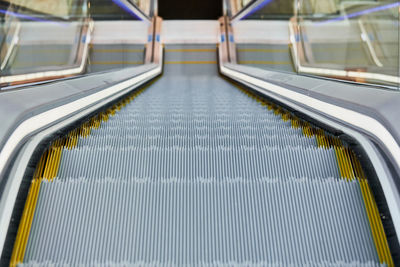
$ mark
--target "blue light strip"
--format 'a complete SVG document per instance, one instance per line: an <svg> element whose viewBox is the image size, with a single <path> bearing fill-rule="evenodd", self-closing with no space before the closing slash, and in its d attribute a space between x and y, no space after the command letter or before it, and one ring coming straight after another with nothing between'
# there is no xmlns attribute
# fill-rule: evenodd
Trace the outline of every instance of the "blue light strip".
<svg viewBox="0 0 400 267"><path fill-rule="evenodd" d="M17 13L12 11L1 9L0 8L0 13L23 19L40 22L48 23L53 24L58 26L67 27L68 25L69 24L65 23L54 21L49 20L37 17L31 16L25 14Z"/></svg>
<svg viewBox="0 0 400 267"><path fill-rule="evenodd" d="M139 20L142 20L142 18L141 18L134 12L125 4L120 0L111 0L122 9L128 13L132 15Z"/></svg>
<svg viewBox="0 0 400 267"><path fill-rule="evenodd" d="M257 6L247 14L243 17L240 20L244 19L258 11L262 8L266 6L268 4L274 0L264 0L262 3Z"/></svg>
<svg viewBox="0 0 400 267"><path fill-rule="evenodd" d="M319 25L337 21L339 21L343 20L360 16L376 12L388 9L394 8L400 6L400 2L395 2L395 3L384 5L356 12L342 16L327 20L320 22L314 23L318 25Z"/></svg>

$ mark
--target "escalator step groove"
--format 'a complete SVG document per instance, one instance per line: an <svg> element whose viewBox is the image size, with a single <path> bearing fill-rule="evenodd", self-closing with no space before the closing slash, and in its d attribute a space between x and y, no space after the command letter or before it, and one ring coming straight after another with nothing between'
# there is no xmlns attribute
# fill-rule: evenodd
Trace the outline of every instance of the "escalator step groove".
<svg viewBox="0 0 400 267"><path fill-rule="evenodd" d="M166 179L162 181L154 181L147 179L111 179L91 180L82 178L65 181L43 182L36 210L37 216L32 226L32 231L40 233L40 238L30 238L25 258L40 261L51 259L55 264L63 263L63 259L69 259L71 264L88 264L98 261L100 256L111 262L132 262L186 264L221 262L229 261L239 263L251 262L256 264L264 262L288 264L295 262L299 264L333 262L340 260L347 262L376 261L375 249L369 231L369 227L358 182L339 181L335 179L259 179L254 181L247 179L229 179L221 181L202 179L189 180L181 179ZM104 244L91 250L94 243Z"/></svg>
<svg viewBox="0 0 400 267"><path fill-rule="evenodd" d="M165 67L163 77L117 112L89 130L85 128L80 137L74 135L56 156L60 163L53 170L51 179L42 181L22 266L84 265L89 266L308 266L350 267L387 266L380 262L363 196L364 181L356 179L346 151L330 144L339 141L329 137L316 136L310 127L299 127L300 122L291 120L283 114L218 77L216 65L192 64L196 60L215 58L214 45L172 45L167 47L166 58L171 61L191 60L185 64L172 64Z"/></svg>

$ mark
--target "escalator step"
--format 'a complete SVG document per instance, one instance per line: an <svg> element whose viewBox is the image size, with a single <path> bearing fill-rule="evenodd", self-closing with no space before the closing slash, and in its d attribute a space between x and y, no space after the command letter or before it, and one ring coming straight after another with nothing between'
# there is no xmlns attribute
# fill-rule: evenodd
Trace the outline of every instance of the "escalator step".
<svg viewBox="0 0 400 267"><path fill-rule="evenodd" d="M256 180L242 179L229 179L222 181L202 179L167 179L160 181L145 179L109 179L93 180L82 178L66 181L43 182L25 258L41 262L49 260L57 265L65 260L71 264L86 264L98 262L131 263L185 265L204 263L249 263L260 264L264 262L286 264L295 263L300 264L332 262L365 262L377 260L374 246L358 182L339 181L335 179L260 179Z"/></svg>
<svg viewBox="0 0 400 267"><path fill-rule="evenodd" d="M251 180L259 178L326 178L331 177L340 178L337 166L335 153L334 149L325 150L316 148L304 148L300 147L288 148L243 147L237 148L228 147L212 148L195 147L191 149L180 147L164 148L150 147L142 149L128 146L123 148L81 148L63 151L58 177L60 179L85 177L87 179L98 179L110 177L121 178L165 178L192 179L198 177L214 179L245 178ZM135 163L134 168L131 163Z"/></svg>
<svg viewBox="0 0 400 267"><path fill-rule="evenodd" d="M319 146L315 135L306 136L301 128L296 128L291 121L285 121L276 111L217 76L217 67L212 64L195 63L166 65L163 77L102 124L91 130L90 135L79 138L75 147L63 148L55 158L61 156L59 166L52 166L55 179L42 180L22 266L80 265L91 266L255 266L381 266L369 220L359 179L343 179L343 165L335 149ZM166 47L168 60L215 58L215 46L205 45L175 46ZM178 53L194 53L184 57Z"/></svg>

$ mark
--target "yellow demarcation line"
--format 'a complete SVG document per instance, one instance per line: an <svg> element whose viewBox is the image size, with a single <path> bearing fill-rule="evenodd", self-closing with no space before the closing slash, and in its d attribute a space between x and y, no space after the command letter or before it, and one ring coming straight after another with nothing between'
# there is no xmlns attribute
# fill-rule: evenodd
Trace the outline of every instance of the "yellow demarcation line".
<svg viewBox="0 0 400 267"><path fill-rule="evenodd" d="M165 62L165 64L217 64L217 62L215 61L169 61Z"/></svg>
<svg viewBox="0 0 400 267"><path fill-rule="evenodd" d="M244 60L237 62L240 64L251 64L268 65L290 65L291 63L292 62L280 61L267 61L249 60Z"/></svg>
<svg viewBox="0 0 400 267"><path fill-rule="evenodd" d="M16 266L23 261L30 230L32 223L38 197L40 189L41 178L45 164L46 159L48 156L47 150L42 156L39 162L38 166L36 170L30 187L25 205L22 215L16 238L14 245L13 251L11 256L10 265L12 267Z"/></svg>
<svg viewBox="0 0 400 267"><path fill-rule="evenodd" d="M91 118L79 127L69 132L65 136L54 141L48 150L44 152L36 168L29 190L15 240L10 262L10 266L14 267L23 262L25 253L34 216L42 181L52 182L57 177L63 149L72 149L77 146L79 139L88 137L93 129L98 129L101 125L102 122L107 122L110 116L115 115L117 111L132 101L148 87L158 79L155 79L146 86L132 93L125 98L108 109Z"/></svg>
<svg viewBox="0 0 400 267"><path fill-rule="evenodd" d="M377 250L380 262L381 263L386 263L390 267L394 267L394 263L391 255L386 236L376 203L373 196L369 185L366 179L360 179L360 185L363 197L367 212L368 218L370 222L372 234Z"/></svg>
<svg viewBox="0 0 400 267"><path fill-rule="evenodd" d="M372 235L376 246L379 259L381 263L386 263L388 267L394 267L394 263L391 255L383 225L376 202L373 195L360 163L356 157L354 153L351 153L351 159L356 173L360 183L360 186L364 202L366 206L366 210L367 214L371 227Z"/></svg>
<svg viewBox="0 0 400 267"><path fill-rule="evenodd" d="M216 52L216 48L211 48L213 49L165 49L165 52Z"/></svg>
<svg viewBox="0 0 400 267"><path fill-rule="evenodd" d="M317 142L318 146L325 149L334 148L338 162L339 170L341 177L347 180L352 180L357 179L359 182L369 221L373 238L377 251L380 263L385 263L390 267L394 267L394 263L390 251L378 209L367 180L362 169L361 165L353 151L343 145L339 138L328 135L321 129L314 127L309 123L299 119L289 112L274 104L238 86L241 91L278 115L285 121L290 121L293 128L301 128L304 135L310 138L315 137ZM34 215L40 189L40 185L43 179L52 182L57 176L59 165L61 158L63 149L72 149L77 146L79 138L85 138L90 135L92 129L96 129L100 127L102 122L108 121L109 117L115 115L116 112L129 103L151 84L133 93L110 108L84 123L78 128L69 132L66 136L55 141L51 147L43 154L36 169L29 191L19 226L10 262L10 266L14 267L23 262L25 252ZM216 64L216 62L211 63L185 61L184 63L172 62L165 64Z"/></svg>
<svg viewBox="0 0 400 267"><path fill-rule="evenodd" d="M310 138L315 137L317 142L318 146L324 149L329 149L333 148L335 150L340 176L348 181L354 181L356 178L359 183L360 188L365 206L365 208L370 225L372 235L379 259L381 264L385 263L389 267L394 267L394 263L391 254L387 239L377 205L371 190L367 179L362 169L361 164L353 151L349 148L345 146L339 138L327 134L321 129L314 127L309 123L298 118L289 112L249 91L242 88L238 85L234 83L241 91L257 101L261 103L261 105L266 106L269 110L273 110L276 115L280 115L283 121L291 121L292 128L301 128L304 135Z"/></svg>

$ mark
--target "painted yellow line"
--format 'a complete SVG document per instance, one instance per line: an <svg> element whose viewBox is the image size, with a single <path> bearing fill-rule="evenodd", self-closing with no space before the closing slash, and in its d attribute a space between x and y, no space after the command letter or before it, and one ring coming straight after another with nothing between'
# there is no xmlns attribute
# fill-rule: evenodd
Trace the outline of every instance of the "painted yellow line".
<svg viewBox="0 0 400 267"><path fill-rule="evenodd" d="M34 215L39 193L42 179L41 179L45 165L46 159L48 157L48 153L46 151L40 160L30 187L25 205L16 237L10 262L10 266L14 267L23 262L24 257L27 244Z"/></svg>
<svg viewBox="0 0 400 267"><path fill-rule="evenodd" d="M380 262L381 263L386 263L388 267L394 267L394 263L391 255L386 236L376 203L375 201L368 183L366 179L360 179L360 184L361 190L366 208L366 210L371 227L373 237L375 245L376 246Z"/></svg>
<svg viewBox="0 0 400 267"><path fill-rule="evenodd" d="M10 266L17 266L18 264L23 262L24 257L28 239L34 215L40 187L41 180L33 180L29 190L26 205L25 205L20 225L14 247L13 252L10 263Z"/></svg>
<svg viewBox="0 0 400 267"><path fill-rule="evenodd" d="M351 162L354 168L355 175L357 176L359 182L360 188L364 202L367 215L370 225L373 238L380 262L381 263L386 263L388 267L394 267L394 263L391 254L387 239L380 216L378 208L375 200L367 180L363 171L361 165L359 161L356 157L354 153L350 153Z"/></svg>
<svg viewBox="0 0 400 267"><path fill-rule="evenodd" d="M378 256L381 264L385 263L389 267L394 267L394 263L391 254L382 222L377 205L360 163L353 151L348 148L346 148L338 138L326 135L322 129L313 129L306 123L292 116L291 120L292 127L297 128L302 127L304 135L310 137L315 136L319 147L328 148L334 148L338 164L338 170L342 178L348 180L358 180L365 208L369 222L372 235ZM265 103L268 107L268 109L273 109L276 115L281 115L283 120L291 116L285 111L271 103ZM252 98L255 98L253 94L237 86L241 90Z"/></svg>
<svg viewBox="0 0 400 267"><path fill-rule="evenodd" d="M9 266L14 267L23 262L31 228L39 195L41 183L44 180L51 182L57 177L58 171L60 164L63 148L67 149L71 149L78 144L78 139L87 137L91 132L92 129L99 128L101 123L107 121L109 116L114 115L117 109L119 109L131 101L153 83L157 80L153 80L151 83L137 91L134 92L120 102L86 122L78 128L71 131L66 136L55 141L51 147L43 154L39 162L35 171L25 204L13 249Z"/></svg>
<svg viewBox="0 0 400 267"><path fill-rule="evenodd" d="M272 53L287 53L289 52L289 48L285 49L237 49L238 52L255 52Z"/></svg>
<svg viewBox="0 0 400 267"><path fill-rule="evenodd" d="M165 52L216 52L216 49L165 49Z"/></svg>
<svg viewBox="0 0 400 267"><path fill-rule="evenodd" d="M141 61L93 61L89 63L92 65L139 65L144 63Z"/></svg>
<svg viewBox="0 0 400 267"><path fill-rule="evenodd" d="M250 61L240 61L237 63L242 64L256 64L273 65L290 65L291 63L292 62L276 61L260 61L252 60Z"/></svg>
<svg viewBox="0 0 400 267"><path fill-rule="evenodd" d="M217 64L217 62L215 61L169 61L165 62L165 64Z"/></svg>

